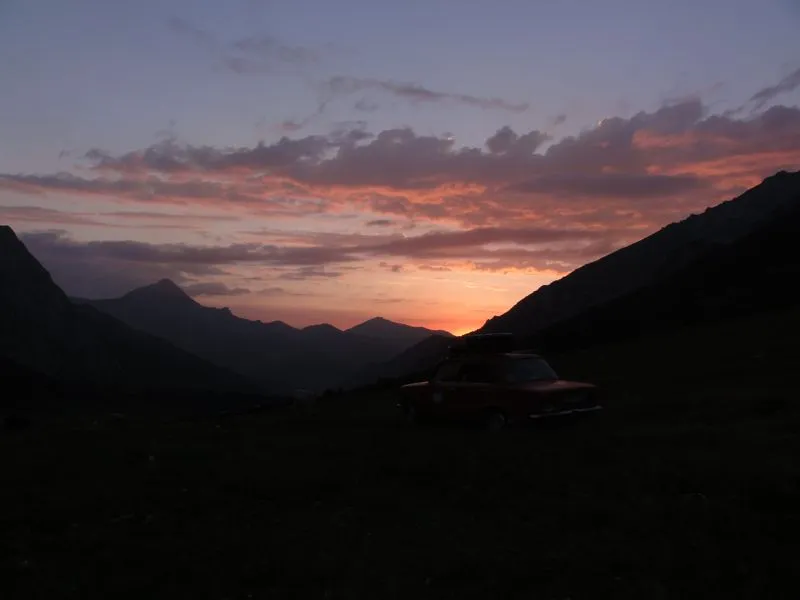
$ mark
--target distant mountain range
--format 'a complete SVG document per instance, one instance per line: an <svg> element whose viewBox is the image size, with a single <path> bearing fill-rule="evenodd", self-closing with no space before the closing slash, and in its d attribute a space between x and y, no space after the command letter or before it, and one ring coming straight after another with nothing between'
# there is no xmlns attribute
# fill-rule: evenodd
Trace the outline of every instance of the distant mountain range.
<svg viewBox="0 0 800 600"><path fill-rule="evenodd" d="M375 318L343 331L327 323L298 329L279 321L263 322L239 318L228 309L201 306L172 281L164 280L110 300L68 299L8 226L0 229L0 373L23 373L22 379L31 381L28 370L60 379L136 388L266 391L283 396L299 388L315 391L367 385L378 380L397 382L430 369L445 353L452 335ZM800 173L781 172L734 199L666 227L651 236L585 266L525 297L507 312L486 322L479 332L512 332L524 343L554 354L672 328L709 322L798 304L794 283L800 274Z"/></svg>
<svg viewBox="0 0 800 600"><path fill-rule="evenodd" d="M206 307L193 300L176 283L165 279L151 285L134 290L119 298L103 300L72 299L77 305L89 305L137 329L162 338L217 365L225 367L251 379L269 392L287 394L299 388L320 392L327 388L341 386L369 363L385 361L434 334L446 336L450 334L397 323L381 318L375 318L344 331L328 324L313 325L299 330L280 321L264 322L245 319L234 315L229 309Z"/></svg>
<svg viewBox="0 0 800 600"><path fill-rule="evenodd" d="M779 172L738 197L671 225L646 238L576 270L562 279L540 288L519 302L506 313L488 320L477 333L509 332L517 337L521 345L532 346L544 352L567 352L584 347L651 333L671 327L692 325L800 304L794 287L800 268L800 173ZM410 348L390 362L372 367L372 379L403 380L430 369L446 352L447 342L441 342L438 348L427 341Z"/></svg>
<svg viewBox="0 0 800 600"><path fill-rule="evenodd" d="M217 367L161 339L133 329L89 306L75 306L52 280L49 274L30 253L9 227L0 225L0 355L7 371L13 365L60 380L123 387L127 389L159 388L231 391L253 391L254 387L244 378L228 370ZM16 392L6 389L3 394Z"/></svg>

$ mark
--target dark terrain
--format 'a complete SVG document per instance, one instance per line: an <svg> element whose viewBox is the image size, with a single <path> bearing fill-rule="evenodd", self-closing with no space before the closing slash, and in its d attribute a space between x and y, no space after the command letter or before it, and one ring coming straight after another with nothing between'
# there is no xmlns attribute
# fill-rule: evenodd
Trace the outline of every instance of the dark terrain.
<svg viewBox="0 0 800 600"><path fill-rule="evenodd" d="M800 310L794 309L564 356L556 364L565 376L599 382L607 391L607 412L601 418L492 435L456 427L412 428L398 419L391 394L339 396L303 415L292 411L187 422L167 419L98 417L46 423L2 435L0 594L5 598L443 598L579 598L796 597L799 580L796 564L800 532L800 416L796 403L796 341L800 335Z"/></svg>
<svg viewBox="0 0 800 600"><path fill-rule="evenodd" d="M522 342L540 346L562 377L599 384L606 410L590 419L547 422L494 434L463 427L406 425L395 406L398 383L423 375L450 341L431 336L385 363L364 368L384 378L371 390L327 394L315 403L286 406L234 391L171 392L164 386L128 395L126 387L81 384L39 374L54 355L18 353L0 361L5 428L0 436L0 598L549 598L796 598L800 589L800 418L797 369L800 305L792 287L800 268L798 174L778 174L741 198L664 229L627 252L614 254L530 296L509 313L524 320L512 329ZM35 341L75 314L60 302L47 330L31 319L13 331ZM106 314L112 331L132 331ZM628 267L635 285L617 285ZM319 326L311 335L340 335ZM8 389L24 389L10 403ZM648 256L659 249L670 258Z"/></svg>

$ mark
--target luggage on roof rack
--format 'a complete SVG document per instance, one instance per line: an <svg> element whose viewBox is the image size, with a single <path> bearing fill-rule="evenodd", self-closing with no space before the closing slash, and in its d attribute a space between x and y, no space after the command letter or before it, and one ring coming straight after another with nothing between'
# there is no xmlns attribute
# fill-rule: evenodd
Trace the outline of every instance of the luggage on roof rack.
<svg viewBox="0 0 800 600"><path fill-rule="evenodd" d="M509 352L514 351L516 342L515 336L511 333L492 333L488 334L469 334L458 338L449 348L451 354Z"/></svg>

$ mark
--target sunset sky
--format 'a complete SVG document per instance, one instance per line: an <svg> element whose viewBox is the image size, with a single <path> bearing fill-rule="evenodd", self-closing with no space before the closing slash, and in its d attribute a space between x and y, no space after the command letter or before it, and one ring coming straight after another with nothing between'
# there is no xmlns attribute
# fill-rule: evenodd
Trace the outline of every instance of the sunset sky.
<svg viewBox="0 0 800 600"><path fill-rule="evenodd" d="M800 0L409 0L389 3L378 0L138 0L0 0L0 223L11 225L69 295L110 298L168 276L207 305L228 306L238 315L302 326L325 321L344 328L374 316L459 332L473 330L543 284L681 218L732 197L780 169L800 170Z"/></svg>

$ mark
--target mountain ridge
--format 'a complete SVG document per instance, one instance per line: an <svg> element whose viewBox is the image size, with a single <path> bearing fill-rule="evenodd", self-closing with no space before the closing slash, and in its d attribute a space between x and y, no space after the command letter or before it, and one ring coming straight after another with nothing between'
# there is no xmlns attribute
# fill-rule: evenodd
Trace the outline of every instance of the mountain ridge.
<svg viewBox="0 0 800 600"><path fill-rule="evenodd" d="M130 328L121 322L88 306L76 306L54 282L49 273L28 250L10 227L0 225L0 355L22 367L64 380L134 387L150 386L166 388L235 390L254 391L253 386L240 376L215 366L160 339Z"/></svg>
<svg viewBox="0 0 800 600"><path fill-rule="evenodd" d="M559 280L541 287L519 301L504 314L490 318L477 332L484 333L511 331L526 335L565 319L573 317L582 311L647 285L656 279L674 272L703 253L721 244L727 244L742 238L767 222L775 211L792 204L800 194L800 172L780 171L736 197L664 227L657 232L597 260L582 266Z"/></svg>
<svg viewBox="0 0 800 600"><path fill-rule="evenodd" d="M378 316L347 330L342 330L328 323L315 324L299 329L280 321L264 322L239 317L229 310L205 306L192 299L172 280L161 281L132 290L118 298L97 300L73 299L80 304L87 304L109 314L135 328L160 337L207 360L253 379L270 391L283 394L301 388L318 391L342 385L350 376L374 360L387 360L433 333L427 329L396 323Z"/></svg>

